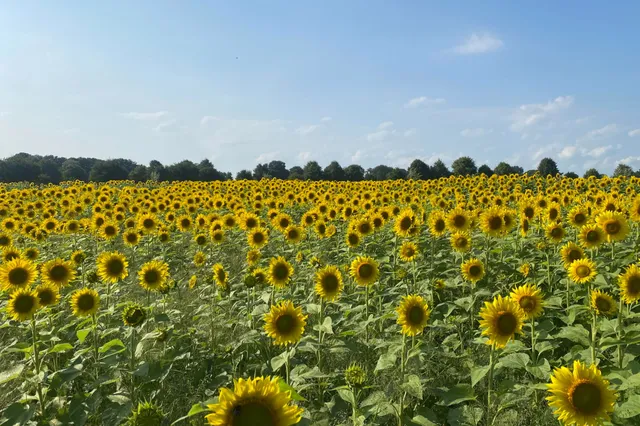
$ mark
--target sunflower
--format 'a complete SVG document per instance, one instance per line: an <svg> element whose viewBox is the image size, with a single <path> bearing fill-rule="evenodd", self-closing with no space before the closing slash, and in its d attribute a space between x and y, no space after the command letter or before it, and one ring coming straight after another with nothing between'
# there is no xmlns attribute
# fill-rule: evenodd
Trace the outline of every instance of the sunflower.
<svg viewBox="0 0 640 426"><path fill-rule="evenodd" d="M399 256L402 261L407 262L414 261L418 254L418 246L413 242L409 241L405 241L402 245L399 250Z"/></svg>
<svg viewBox="0 0 640 426"><path fill-rule="evenodd" d="M444 213L440 210L434 210L429 216L428 224L430 233L437 237L443 236L446 231L446 221ZM397 224L397 218L396 221ZM409 232L409 230L406 231Z"/></svg>
<svg viewBox="0 0 640 426"><path fill-rule="evenodd" d="M295 344L300 340L305 328L307 316L302 313L301 307L295 307L291 301L284 301L271 307L270 312L263 317L265 322L264 329L268 336L274 339L274 344L279 345Z"/></svg>
<svg viewBox="0 0 640 426"><path fill-rule="evenodd" d="M589 367L577 359L573 364L573 372L566 367L556 368L551 377L551 383L547 384L548 390L552 395L546 398L550 405L554 410L554 415L564 424L570 425L574 424L581 425L598 425L609 420L609 413L613 412L617 394L609 388L609 382L603 378L600 370L594 364Z"/></svg>
<svg viewBox="0 0 640 426"><path fill-rule="evenodd" d="M206 258L205 254L201 251L197 251L193 257L193 261L194 265L198 267L202 267L205 263L206 262Z"/></svg>
<svg viewBox="0 0 640 426"><path fill-rule="evenodd" d="M545 228L545 232L546 238L550 241L554 243L561 243L565 235L565 231L561 224L557 223L551 223Z"/></svg>
<svg viewBox="0 0 640 426"><path fill-rule="evenodd" d="M504 216L503 209L497 206L493 206L484 211L480 216L479 221L479 225L482 232L492 237L499 237L503 235L507 229L503 218Z"/></svg>
<svg viewBox="0 0 640 426"><path fill-rule="evenodd" d="M169 266L164 262L156 260L152 260L144 264L138 272L138 280L141 287L146 290L155 291L161 290L166 283L169 273Z"/></svg>
<svg viewBox="0 0 640 426"><path fill-rule="evenodd" d="M451 210L446 216L446 222L447 226L451 232L462 232L466 231L470 228L471 224L471 219L466 211L458 207L458 208Z"/></svg>
<svg viewBox="0 0 640 426"><path fill-rule="evenodd" d="M346 242L348 246L348 247L353 248L357 247L360 244L361 240L360 236L357 231L352 230L347 233L346 238Z"/></svg>
<svg viewBox="0 0 640 426"><path fill-rule="evenodd" d="M264 246L268 241L268 232L265 228L259 227L252 227L247 235L248 243L252 248L258 249Z"/></svg>
<svg viewBox="0 0 640 426"><path fill-rule="evenodd" d="M468 232L456 232L451 236L450 243L452 249L458 252L468 252L471 248L471 238Z"/></svg>
<svg viewBox="0 0 640 426"><path fill-rule="evenodd" d="M7 311L10 317L17 321L23 321L31 319L35 313L40 307L37 294L34 290L30 290L26 288L19 288L10 294L7 304Z"/></svg>
<svg viewBox="0 0 640 426"><path fill-rule="evenodd" d="M351 386L360 386L364 384L367 376L364 367L356 363L352 363L347 368L344 373L345 381Z"/></svg>
<svg viewBox="0 0 640 426"><path fill-rule="evenodd" d="M253 266L254 265L260 260L261 256L261 252L258 250L249 250L247 253L246 257L246 261L249 266Z"/></svg>
<svg viewBox="0 0 640 426"><path fill-rule="evenodd" d="M40 253L38 249L34 247L30 247L24 250L24 257L27 259L32 261L38 258Z"/></svg>
<svg viewBox="0 0 640 426"><path fill-rule="evenodd" d="M130 228L123 233L123 240L124 244L130 247L136 246L140 241L140 235L138 231L134 228Z"/></svg>
<svg viewBox="0 0 640 426"><path fill-rule="evenodd" d="M582 284L591 282L597 274L596 267L595 263L591 259L583 258L585 259L580 259L573 262L568 266L568 274L572 281Z"/></svg>
<svg viewBox="0 0 640 426"><path fill-rule="evenodd" d="M210 236L212 241L216 244L221 244L225 239L225 233L223 229L216 229L214 230L210 230Z"/></svg>
<svg viewBox="0 0 640 426"><path fill-rule="evenodd" d="M226 289L228 285L228 275L224 268L222 264L216 263L212 268L213 275L216 285L223 289Z"/></svg>
<svg viewBox="0 0 640 426"><path fill-rule="evenodd" d="M190 230L193 224L192 216L184 214L176 218L176 225L179 230L183 232L186 232Z"/></svg>
<svg viewBox="0 0 640 426"><path fill-rule="evenodd" d="M482 334L489 337L488 344L494 344L496 348L500 348L505 347L509 340L513 339L516 333L521 333L522 328L525 317L525 312L521 309L519 304L515 300L498 296L491 302L485 302L484 306L480 311Z"/></svg>
<svg viewBox="0 0 640 426"><path fill-rule="evenodd" d="M630 304L640 300L640 268L636 263L627 268L627 270L619 276L618 281L620 292L620 297L628 304Z"/></svg>
<svg viewBox="0 0 640 426"><path fill-rule="evenodd" d="M76 276L76 272L75 265L71 262L58 258L45 262L41 267L41 279L43 283L55 285L59 287L68 285Z"/></svg>
<svg viewBox="0 0 640 426"><path fill-rule="evenodd" d="M125 256L119 252L115 251L116 252L105 252L100 254L97 260L98 275L101 280L110 283L116 283L122 280L128 276L128 263Z"/></svg>
<svg viewBox="0 0 640 426"><path fill-rule="evenodd" d="M358 285L363 286L368 286L378 280L379 276L379 267L377 262L373 258L369 257L358 256L357 258L353 260L350 266L350 274L355 280Z"/></svg>
<svg viewBox="0 0 640 426"><path fill-rule="evenodd" d="M196 287L197 283L198 280L196 275L192 275L189 280L188 283L189 289L193 289Z"/></svg>
<svg viewBox="0 0 640 426"><path fill-rule="evenodd" d="M169 231L166 229L163 228L158 230L157 235L158 240L162 243L168 243L171 237Z"/></svg>
<svg viewBox="0 0 640 426"><path fill-rule="evenodd" d="M76 250L71 254L70 259L74 264L78 266L83 264L86 259L87 255L86 254L83 250Z"/></svg>
<svg viewBox="0 0 640 426"><path fill-rule="evenodd" d="M122 318L125 325L131 327L137 327L141 325L145 321L147 316L144 308L140 304L134 303L128 303L123 310Z"/></svg>
<svg viewBox="0 0 640 426"><path fill-rule="evenodd" d="M48 284L41 284L36 287L35 291L38 297L40 306L44 307L58 303L60 296L58 287L54 285Z"/></svg>
<svg viewBox="0 0 640 426"><path fill-rule="evenodd" d="M590 303L597 315L609 316L613 315L616 311L616 304L612 296L605 292L598 290L592 290L590 297Z"/></svg>
<svg viewBox="0 0 640 426"><path fill-rule="evenodd" d="M626 238L630 231L630 228L627 219L622 214L610 211L605 211L597 216L596 221L600 228L605 232L608 242L620 241Z"/></svg>
<svg viewBox="0 0 640 426"><path fill-rule="evenodd" d="M528 277L528 276L530 273L531 265L528 263L524 263L519 267L519 271L524 277Z"/></svg>
<svg viewBox="0 0 640 426"><path fill-rule="evenodd" d="M565 266L566 267L572 263L573 261L581 259L585 257L584 250L576 244L572 242L568 242L565 246L564 245L560 251L561 256Z"/></svg>
<svg viewBox="0 0 640 426"><path fill-rule="evenodd" d="M215 426L242 425L250 426L259 425L287 426L294 425L300 422L303 409L291 404L291 392L281 390L278 378L266 376L246 380L241 378L234 381L234 389L222 388L217 403L208 405L208 409L212 412L205 417L208 423Z"/></svg>
<svg viewBox="0 0 640 426"><path fill-rule="evenodd" d="M120 230L118 225L116 222L109 220L110 221L105 221L103 225L99 229L98 234L99 232L100 237L106 240L110 240L114 238L119 234Z"/></svg>
<svg viewBox="0 0 640 426"><path fill-rule="evenodd" d="M147 401L138 403L138 406L133 408L131 413L124 424L128 426L144 426L161 425L166 424L167 417L159 406Z"/></svg>
<svg viewBox="0 0 640 426"><path fill-rule="evenodd" d="M597 247L602 244L606 240L606 236L603 230L598 226L593 224L589 224L582 227L580 231L579 238L580 243L585 247L591 249Z"/></svg>
<svg viewBox="0 0 640 426"><path fill-rule="evenodd" d="M586 225L589 218L588 211L584 207L580 206L575 206L569 213L568 217L570 225L578 229Z"/></svg>
<svg viewBox="0 0 640 426"><path fill-rule="evenodd" d="M74 291L71 296L71 307L75 316L82 317L92 315L96 313L100 306L100 298L98 294L94 289L84 288L79 290Z"/></svg>
<svg viewBox="0 0 640 426"><path fill-rule="evenodd" d="M542 314L544 301L540 289L533 285L526 284L516 288L511 291L510 298L517 302L520 307L523 311L526 319L533 319L538 317Z"/></svg>
<svg viewBox="0 0 640 426"><path fill-rule="evenodd" d="M255 268L251 274L254 278L256 283L259 284L263 284L267 282L268 278L268 271L264 268Z"/></svg>
<svg viewBox="0 0 640 426"><path fill-rule="evenodd" d="M343 280L342 275L338 268L334 266L326 266L323 268L318 270L315 275L315 291L321 298L328 301L332 301L339 297L343 287Z"/></svg>
<svg viewBox="0 0 640 426"><path fill-rule="evenodd" d="M284 236L287 242L295 244L299 242L303 239L304 235L304 230L300 227L295 225L291 225L284 230Z"/></svg>
<svg viewBox="0 0 640 426"><path fill-rule="evenodd" d="M0 286L3 290L8 291L19 288L25 288L30 286L34 282L38 275L38 272L35 265L29 260L19 258L0 265Z"/></svg>
<svg viewBox="0 0 640 426"><path fill-rule="evenodd" d="M294 272L294 268L284 257L280 256L271 259L269 266L268 275L268 280L270 284L276 287L281 288L285 287L289 282Z"/></svg>
<svg viewBox="0 0 640 426"><path fill-rule="evenodd" d="M403 298L400 304L396 309L397 315L398 315L397 322L402 328L401 333L408 336L414 336L421 333L427 324L430 314L430 310L426 301L420 295L410 295L403 297Z"/></svg>
<svg viewBox="0 0 640 426"><path fill-rule="evenodd" d="M200 233L200 234L195 235L193 241L199 246L203 246L207 244L207 236L204 234Z"/></svg>
<svg viewBox="0 0 640 426"><path fill-rule="evenodd" d="M9 246L12 244L12 238L9 234L2 232L0 232L0 247L4 247Z"/></svg>
<svg viewBox="0 0 640 426"><path fill-rule="evenodd" d="M461 271L464 279L472 283L475 283L479 281L484 277L485 273L485 269L483 263L479 259L475 258L471 258L463 263L461 266Z"/></svg>

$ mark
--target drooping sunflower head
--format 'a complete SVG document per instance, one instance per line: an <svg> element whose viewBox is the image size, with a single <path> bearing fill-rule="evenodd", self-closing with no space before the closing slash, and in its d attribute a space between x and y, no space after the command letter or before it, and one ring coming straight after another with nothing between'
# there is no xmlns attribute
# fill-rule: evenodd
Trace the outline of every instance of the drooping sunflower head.
<svg viewBox="0 0 640 426"><path fill-rule="evenodd" d="M530 272L531 266L529 263L525 263L520 266L519 271L525 278L529 276Z"/></svg>
<svg viewBox="0 0 640 426"><path fill-rule="evenodd" d="M498 348L505 347L509 340L514 339L516 333L521 333L523 324L525 318L525 314L517 302L510 298L505 298L498 296L491 302L486 302L480 313L481 320L479 325L482 329L482 335L489 336L488 344L493 344Z"/></svg>
<svg viewBox="0 0 640 426"><path fill-rule="evenodd" d="M301 307L295 307L291 301L284 301L271 307L270 312L264 316L265 323L264 328L268 336L274 340L273 344L280 345L295 344L300 340L305 328L307 316L303 315Z"/></svg>
<svg viewBox="0 0 640 426"><path fill-rule="evenodd" d="M597 216L596 221L605 234L608 242L619 241L624 240L629 233L630 229L628 222L625 216L619 213L611 211L605 211Z"/></svg>
<svg viewBox="0 0 640 426"><path fill-rule="evenodd" d="M98 275L101 280L110 283L116 283L122 280L128 276L128 263L125 256L119 252L115 251L116 252L105 252L100 254L97 260Z"/></svg>
<svg viewBox="0 0 640 426"><path fill-rule="evenodd" d="M344 373L345 381L351 386L361 386L365 383L367 376L366 371L364 367L357 363L351 363Z"/></svg>
<svg viewBox="0 0 640 426"><path fill-rule="evenodd" d="M326 266L315 273L315 290L319 297L328 301L332 301L339 297L343 287L343 280L342 275L338 268L334 266Z"/></svg>
<svg viewBox="0 0 640 426"><path fill-rule="evenodd" d="M377 262L373 258L369 257L358 256L357 258L352 261L350 268L350 274L359 286L369 286L378 280L379 276L379 267Z"/></svg>
<svg viewBox="0 0 640 426"><path fill-rule="evenodd" d="M29 260L17 258L5 263L0 264L0 286L3 290L10 291L20 288L27 288L34 282L38 275L38 272L35 265Z"/></svg>
<svg viewBox="0 0 640 426"><path fill-rule="evenodd" d="M403 297L401 304L395 309L398 316L397 323L402 327L401 332L406 335L410 336L414 336L421 333L426 326L430 315L430 310L426 301L420 295L411 295Z"/></svg>
<svg viewBox="0 0 640 426"><path fill-rule="evenodd" d="M33 247L28 248L24 250L24 255L25 259L27 259L33 261L37 259L40 253L40 252L37 248Z"/></svg>
<svg viewBox="0 0 640 426"><path fill-rule="evenodd" d="M42 284L37 286L35 290L36 294L37 294L40 306L44 307L58 303L60 298L59 289L57 286L49 284Z"/></svg>
<svg viewBox="0 0 640 426"><path fill-rule="evenodd" d="M261 258L261 252L258 250L249 250L247 253L246 257L246 261L249 266L252 266L256 264Z"/></svg>
<svg viewBox="0 0 640 426"><path fill-rule="evenodd" d="M606 236L603 230L598 225L592 224L587 224L580 229L579 240L582 245L586 248L594 248L600 246L606 240Z"/></svg>
<svg viewBox="0 0 640 426"><path fill-rule="evenodd" d="M189 289L191 290L195 288L197 284L198 280L197 275L196 276L195 274L191 276L188 282Z"/></svg>
<svg viewBox="0 0 640 426"><path fill-rule="evenodd" d="M83 317L95 314L98 310L100 306L100 298L98 294L94 289L84 288L83 289L77 290L72 293L71 300L71 306L74 316Z"/></svg>
<svg viewBox="0 0 640 426"><path fill-rule="evenodd" d="M451 235L450 244L453 250L463 253L464 252L468 252L471 248L471 238L468 232L456 232Z"/></svg>
<svg viewBox="0 0 640 426"><path fill-rule="evenodd" d="M145 309L139 304L135 303L130 303L125 306L122 315L123 323L127 326L133 327L137 327L143 324L147 317Z"/></svg>
<svg viewBox="0 0 640 426"><path fill-rule="evenodd" d="M565 235L565 231L561 224L557 223L550 223L545 229L545 234L547 239L551 242L556 244L561 243Z"/></svg>
<svg viewBox="0 0 640 426"><path fill-rule="evenodd" d="M213 277L215 282L220 288L226 289L228 285L228 275L222 264L217 263L212 267Z"/></svg>
<svg viewBox="0 0 640 426"><path fill-rule="evenodd" d="M614 391L609 388L609 382L603 378L599 369L594 365L588 367L580 361L576 360L573 365L573 372L566 367L556 368L551 377L551 383L547 384L548 390L551 394L546 399L554 410L554 415L563 423L569 425L573 424L584 425L597 425L609 420L609 413L613 412L616 395Z"/></svg>
<svg viewBox="0 0 640 426"><path fill-rule="evenodd" d="M576 283L582 284L591 282L597 274L596 265L592 260L585 258L574 261L568 267L568 272L570 279Z"/></svg>
<svg viewBox="0 0 640 426"><path fill-rule="evenodd" d="M616 311L616 303L611 295L605 292L598 290L592 290L590 297L590 303L597 315L608 316L613 315Z"/></svg>
<svg viewBox="0 0 640 426"><path fill-rule="evenodd" d="M10 317L17 321L23 321L31 319L35 313L40 307L38 297L36 292L27 288L19 288L10 294L7 304L7 311Z"/></svg>
<svg viewBox="0 0 640 426"><path fill-rule="evenodd" d="M620 295L627 304L631 304L640 300L640 268L636 263L627 268L627 270L619 276L618 283L620 291Z"/></svg>
<svg viewBox="0 0 640 426"><path fill-rule="evenodd" d="M70 259L75 265L82 265L84 261L85 261L87 257L86 253L82 250L76 250L71 254Z"/></svg>
<svg viewBox="0 0 640 426"><path fill-rule="evenodd" d="M3 248L2 253L2 262L8 262L12 260L17 259L22 257L22 251L17 248L12 246L8 246Z"/></svg>
<svg viewBox="0 0 640 426"><path fill-rule="evenodd" d="M464 279L472 283L475 283L479 281L484 277L485 273L485 269L483 263L479 259L475 258L471 258L463 263L461 266L461 271Z"/></svg>
<svg viewBox="0 0 640 426"><path fill-rule="evenodd" d="M166 420L166 416L159 406L150 402L144 401L146 402L140 402L132 411L126 423L126 426L162 426Z"/></svg>
<svg viewBox="0 0 640 426"><path fill-rule="evenodd" d="M264 377L258 377L249 379L238 379L234 381L234 389L221 388L218 403L208 406L210 413L206 417L208 424L216 426L226 426L230 425L239 426L288 426L297 424L301 419L303 409L291 404L291 391L281 391L278 378Z"/></svg>
<svg viewBox="0 0 640 426"><path fill-rule="evenodd" d="M141 287L146 290L155 291L160 291L166 283L169 273L169 267L165 262L157 260L153 260L144 264L138 272L138 280Z"/></svg>
<svg viewBox="0 0 640 426"><path fill-rule="evenodd" d="M41 279L43 283L51 284L60 287L68 285L76 276L76 272L75 265L70 261L66 261L59 258L45 262L41 267Z"/></svg>
<svg viewBox="0 0 640 426"><path fill-rule="evenodd" d="M414 242L408 241L404 241L399 250L399 255L400 259L404 262L410 262L415 260L418 255L418 246Z"/></svg>
<svg viewBox="0 0 640 426"><path fill-rule="evenodd" d="M360 236L356 231L352 230L351 230L347 233L346 237L346 241L347 245L351 248L355 248L356 247L360 244L361 240Z"/></svg>
<svg viewBox="0 0 640 426"><path fill-rule="evenodd" d="M268 276L268 280L270 284L276 287L281 288L285 287L289 282L294 272L294 269L290 263L282 256L277 256L279 257L272 258L269 265Z"/></svg>
<svg viewBox="0 0 640 426"><path fill-rule="evenodd" d="M526 284L516 288L511 291L510 298L517 302L524 313L526 319L531 319L539 317L542 313L544 303L543 296L539 288L530 284Z"/></svg>
<svg viewBox="0 0 640 426"><path fill-rule="evenodd" d="M247 236L248 240L248 244L253 248L259 249L265 245L268 241L268 232L265 228L259 227L252 227Z"/></svg>
<svg viewBox="0 0 640 426"><path fill-rule="evenodd" d="M563 246L560 252L563 262L565 266L570 265L573 261L581 259L585 257L583 249L573 242L570 242Z"/></svg>
<svg viewBox="0 0 640 426"><path fill-rule="evenodd" d="M265 284L268 280L268 271L263 268L255 268L257 269L253 270L252 275L255 279L256 284Z"/></svg>

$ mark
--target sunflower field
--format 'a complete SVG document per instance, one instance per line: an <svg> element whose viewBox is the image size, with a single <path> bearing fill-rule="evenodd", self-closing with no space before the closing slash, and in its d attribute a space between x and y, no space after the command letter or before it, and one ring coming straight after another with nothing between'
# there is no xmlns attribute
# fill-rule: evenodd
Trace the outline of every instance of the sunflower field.
<svg viewBox="0 0 640 426"><path fill-rule="evenodd" d="M640 179L481 175L424 181L313 182L273 180L218 182L65 182L59 185L0 184L0 425L222 425L247 426L330 425L639 425L640 415Z"/></svg>

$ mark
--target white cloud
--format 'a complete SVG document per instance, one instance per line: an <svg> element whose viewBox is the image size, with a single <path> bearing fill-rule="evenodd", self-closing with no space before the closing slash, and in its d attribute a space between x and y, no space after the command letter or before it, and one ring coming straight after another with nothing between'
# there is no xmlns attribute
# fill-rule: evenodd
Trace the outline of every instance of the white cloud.
<svg viewBox="0 0 640 426"><path fill-rule="evenodd" d="M361 150L357 150L351 157L351 161L353 162L357 162L365 155L363 151Z"/></svg>
<svg viewBox="0 0 640 426"><path fill-rule="evenodd" d="M295 130L297 134L303 135L307 135L312 133L319 128L319 125L308 125L304 126L300 126Z"/></svg>
<svg viewBox="0 0 640 426"><path fill-rule="evenodd" d="M136 112L122 113L121 115L127 118L143 121L152 121L157 120L168 115L168 111L160 111L156 112Z"/></svg>
<svg viewBox="0 0 640 426"><path fill-rule="evenodd" d="M640 165L640 156L631 156L624 158L615 162L616 165L621 164L632 165L630 164L639 163Z"/></svg>
<svg viewBox="0 0 640 426"><path fill-rule="evenodd" d="M453 48L453 52L457 54L463 55L487 53L498 50L504 46L504 42L500 39L488 33L473 33L464 43Z"/></svg>
<svg viewBox="0 0 640 426"><path fill-rule="evenodd" d="M583 117L575 120L575 124L583 124L589 121L590 119L590 117Z"/></svg>
<svg viewBox="0 0 640 426"><path fill-rule="evenodd" d="M382 123L378 126L379 131L380 130L383 130L392 127L394 123L391 121L386 121Z"/></svg>
<svg viewBox="0 0 640 426"><path fill-rule="evenodd" d="M404 108L416 108L422 106L446 103L446 100L442 98L429 98L425 96L421 96L412 99L405 103Z"/></svg>
<svg viewBox="0 0 640 426"><path fill-rule="evenodd" d="M590 131L578 140L592 140L604 138L614 135L618 132L618 127L615 123L613 124L609 124L601 128Z"/></svg>
<svg viewBox="0 0 640 426"><path fill-rule="evenodd" d="M471 138L484 136L493 132L493 130L491 129L477 128L468 128L470 129L465 129L460 132L460 135L464 137Z"/></svg>
<svg viewBox="0 0 640 426"><path fill-rule="evenodd" d="M557 155L561 158L570 158L574 156L577 150L577 146L567 146L563 148L563 150Z"/></svg>
<svg viewBox="0 0 640 426"><path fill-rule="evenodd" d="M523 131L536 124L541 122L550 116L568 108L573 104L574 100L573 96L561 96L544 104L525 104L520 106L511 116L512 123L510 127L512 131Z"/></svg>
<svg viewBox="0 0 640 426"><path fill-rule="evenodd" d="M612 148L612 145L606 145L608 146L603 146L594 148L585 152L585 156L586 155L597 158L601 156Z"/></svg>
<svg viewBox="0 0 640 426"><path fill-rule="evenodd" d="M172 120L165 121L158 124L154 129L154 131L159 132L160 132L175 124L178 121L174 119L170 119Z"/></svg>
<svg viewBox="0 0 640 426"><path fill-rule="evenodd" d="M535 147L537 146L531 146L529 150L531 151L535 150L531 158L535 162L544 156L558 149L559 148L559 144L553 143L555 144L551 144L543 146Z"/></svg>
<svg viewBox="0 0 640 426"><path fill-rule="evenodd" d="M391 132L387 130L382 130L367 134L366 137L367 141L371 142L376 141L381 141L385 139Z"/></svg>
<svg viewBox="0 0 640 426"><path fill-rule="evenodd" d="M312 156L312 153L310 152L300 152L297 157L300 162L306 162L310 160Z"/></svg>
<svg viewBox="0 0 640 426"><path fill-rule="evenodd" d="M332 120L332 117L326 116L320 119L321 122L328 122Z"/></svg>
<svg viewBox="0 0 640 426"><path fill-rule="evenodd" d="M635 129L630 131L629 130L628 135L629 137L633 137L640 136L640 129Z"/></svg>
<svg viewBox="0 0 640 426"><path fill-rule="evenodd" d="M404 132L404 136L407 137L411 137L416 135L417 133L417 129L413 128L409 129Z"/></svg>
<svg viewBox="0 0 640 426"><path fill-rule="evenodd" d="M273 160L279 156L279 152L266 152L268 153L263 153L258 156L255 160L256 163L262 163L269 162Z"/></svg>

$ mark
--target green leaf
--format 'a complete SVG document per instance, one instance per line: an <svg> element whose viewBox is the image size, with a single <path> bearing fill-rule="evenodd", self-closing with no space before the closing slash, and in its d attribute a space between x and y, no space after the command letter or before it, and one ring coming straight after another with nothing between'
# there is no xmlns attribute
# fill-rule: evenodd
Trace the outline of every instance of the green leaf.
<svg viewBox="0 0 640 426"><path fill-rule="evenodd" d="M522 353L514 353L501 357L499 363L502 367L514 369L521 369L526 368L527 364L529 363L530 359L529 355Z"/></svg>
<svg viewBox="0 0 640 426"><path fill-rule="evenodd" d="M300 395L299 395L295 389L284 381L281 377L279 381L279 383L280 391L285 392L289 392L290 394L291 399L295 401L305 401L307 400Z"/></svg>
<svg viewBox="0 0 640 426"><path fill-rule="evenodd" d="M543 359L542 363L538 362L538 365L527 366L526 369L528 372L538 379L547 381L550 377L551 369L549 363L547 359Z"/></svg>
<svg viewBox="0 0 640 426"><path fill-rule="evenodd" d="M206 409L201 403L197 403L193 405L192 406L187 415L187 417L191 417L192 416L200 413L205 411Z"/></svg>
<svg viewBox="0 0 640 426"><path fill-rule="evenodd" d="M448 406L454 405L466 401L476 400L473 389L469 384L458 384L449 389L445 388L439 388L439 395L441 399L441 403Z"/></svg>
<svg viewBox="0 0 640 426"><path fill-rule="evenodd" d="M107 398L111 401L116 403L120 405L124 405L130 402L130 398L124 395L108 395Z"/></svg>
<svg viewBox="0 0 640 426"><path fill-rule="evenodd" d="M23 425L27 423L32 418L36 408L36 403L30 405L19 403L14 403L9 406L4 410L2 414L2 418L8 420L2 425Z"/></svg>
<svg viewBox="0 0 640 426"><path fill-rule="evenodd" d="M83 370L83 364L75 364L75 365L60 371L57 373L62 381L63 382L67 382L73 380L81 374Z"/></svg>
<svg viewBox="0 0 640 426"><path fill-rule="evenodd" d="M56 344L55 346L48 350L48 353L60 353L68 351L73 349L73 345L69 343L59 343L61 344Z"/></svg>
<svg viewBox="0 0 640 426"><path fill-rule="evenodd" d="M125 344L119 339L114 339L106 343L99 348L99 353L104 353L106 352L113 347L125 347Z"/></svg>
<svg viewBox="0 0 640 426"><path fill-rule="evenodd" d="M0 373L0 385L11 381L19 377L22 372L24 368L24 365L20 364L19 364L10 369Z"/></svg>
<svg viewBox="0 0 640 426"><path fill-rule="evenodd" d="M79 330L76 333L76 335L79 341L82 343L84 342L88 335L92 330L91 328L87 328Z"/></svg>
<svg viewBox="0 0 640 426"><path fill-rule="evenodd" d="M411 419L411 423L421 426L437 426L441 423L437 417L432 410L426 407L419 407L416 412L416 415Z"/></svg>
<svg viewBox="0 0 640 426"><path fill-rule="evenodd" d="M423 392L422 385L420 379L417 375L409 375L406 381L402 384L401 388L410 395L416 398L421 400L423 396Z"/></svg>
<svg viewBox="0 0 640 426"><path fill-rule="evenodd" d="M450 411L447 418L449 424L454 425L476 426L481 423L483 417L484 411L482 408L474 406L465 405L457 408Z"/></svg>
<svg viewBox="0 0 640 426"><path fill-rule="evenodd" d="M489 366L481 366L479 367L473 367L471 370L471 378L472 386L475 386L479 381L483 379L488 372L490 368Z"/></svg>
<svg viewBox="0 0 640 426"><path fill-rule="evenodd" d="M345 388L341 388L337 389L338 394L344 401L350 403L353 407L355 404L355 397L351 389Z"/></svg>
<svg viewBox="0 0 640 426"><path fill-rule="evenodd" d="M322 325L318 325L314 326L314 330L318 331L322 331L324 333L329 334L333 334L332 324L332 320L331 317L326 317L324 320Z"/></svg>
<svg viewBox="0 0 640 426"><path fill-rule="evenodd" d="M629 389L633 389L639 387L640 387L640 372L629 377L625 380L623 382L619 388L618 389L618 390L623 391Z"/></svg>
<svg viewBox="0 0 640 426"><path fill-rule="evenodd" d="M380 391L375 391L363 401L360 405L361 407L365 407L377 405L380 405L384 403L388 403L388 398L386 394L384 392Z"/></svg>
<svg viewBox="0 0 640 426"><path fill-rule="evenodd" d="M321 313L320 312L320 305L316 304L311 304L311 303L306 305L306 312L312 315Z"/></svg>
<svg viewBox="0 0 640 426"><path fill-rule="evenodd" d="M397 356L393 353L385 353L379 357L376 367L374 372L385 370L391 368L395 366L397 360Z"/></svg>
<svg viewBox="0 0 640 426"><path fill-rule="evenodd" d="M640 415L640 395L632 395L628 400L620 405L615 411L615 416L617 417L626 419L635 417Z"/></svg>
<svg viewBox="0 0 640 426"><path fill-rule="evenodd" d="M272 370L276 371L280 369L286 362L288 358L288 351L284 351L284 352L276 356L271 359L271 364Z"/></svg>
<svg viewBox="0 0 640 426"><path fill-rule="evenodd" d="M564 326L556 336L556 337L563 338L567 339L575 343L577 343L585 347L589 347L590 345L589 332L583 326L579 325L577 326Z"/></svg>

